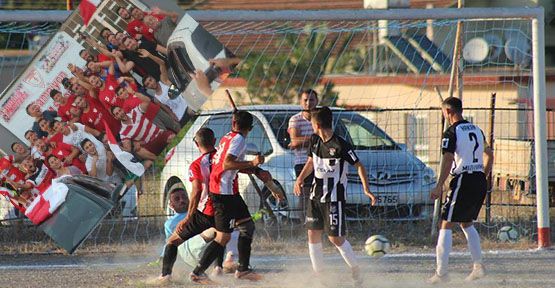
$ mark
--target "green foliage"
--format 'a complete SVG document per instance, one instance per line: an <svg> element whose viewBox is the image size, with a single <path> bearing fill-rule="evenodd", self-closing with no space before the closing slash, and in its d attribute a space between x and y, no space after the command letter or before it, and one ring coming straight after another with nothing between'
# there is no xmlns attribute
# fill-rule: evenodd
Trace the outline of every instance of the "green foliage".
<svg viewBox="0 0 555 288"><path fill-rule="evenodd" d="M321 27L315 28L309 25L304 27L304 33L298 34L286 34L273 43L274 47L273 52L252 52L244 59L239 76L247 80L247 90L252 103L296 103L298 91L323 85L323 89L315 89L320 93L321 105L335 106L338 94L334 89L334 84L330 82L322 83L322 76L333 74L342 74L355 71L360 71L365 62L358 57L351 57L358 54L367 54L363 50L347 51L354 34L352 32L328 33L327 29ZM239 95L244 98L247 95Z"/></svg>

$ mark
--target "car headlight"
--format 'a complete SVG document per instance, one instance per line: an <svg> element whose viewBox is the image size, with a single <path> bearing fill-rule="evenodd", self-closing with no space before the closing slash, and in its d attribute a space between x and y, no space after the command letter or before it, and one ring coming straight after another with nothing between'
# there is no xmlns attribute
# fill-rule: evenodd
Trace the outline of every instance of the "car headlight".
<svg viewBox="0 0 555 288"><path fill-rule="evenodd" d="M432 168L426 167L423 174L423 180L424 184L432 184L436 182L436 179L434 171L431 169Z"/></svg>

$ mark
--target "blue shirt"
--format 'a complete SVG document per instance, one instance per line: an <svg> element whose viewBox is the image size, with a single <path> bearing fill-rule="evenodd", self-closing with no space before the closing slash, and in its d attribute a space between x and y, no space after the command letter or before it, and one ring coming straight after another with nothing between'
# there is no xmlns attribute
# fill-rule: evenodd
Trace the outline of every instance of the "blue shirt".
<svg viewBox="0 0 555 288"><path fill-rule="evenodd" d="M169 238L175 229L178 223L186 217L187 213L186 212L184 213L177 213L172 216L166 220L164 224L166 241Z"/></svg>

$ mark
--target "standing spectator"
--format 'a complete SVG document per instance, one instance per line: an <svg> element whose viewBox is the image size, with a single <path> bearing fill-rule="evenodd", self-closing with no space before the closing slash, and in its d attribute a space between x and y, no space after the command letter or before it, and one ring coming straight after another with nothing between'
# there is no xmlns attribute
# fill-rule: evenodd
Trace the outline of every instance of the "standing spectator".
<svg viewBox="0 0 555 288"><path fill-rule="evenodd" d="M72 145L76 147L81 147L80 144L86 138L91 140L95 145L100 154L105 152L104 144L95 137L102 135L99 131L79 123L72 123L54 122L54 130L58 133L51 141L57 142L61 142Z"/></svg>
<svg viewBox="0 0 555 288"><path fill-rule="evenodd" d="M99 154L93 142L89 139L85 139L80 143L80 147L86 152L87 156L85 164L88 174L101 180L116 184L121 183L121 179L114 172L113 162L114 160L114 155L111 151L107 151L103 154Z"/></svg>
<svg viewBox="0 0 555 288"><path fill-rule="evenodd" d="M127 114L134 108L138 107L148 120L152 121L155 124L162 129L166 130L170 130L176 133L180 132L180 126L175 116L171 110L164 105L159 105L151 101L151 99L140 93L135 91L129 87L123 88L122 86L115 89L118 96L115 106L121 107Z"/></svg>
<svg viewBox="0 0 555 288"><path fill-rule="evenodd" d="M29 149L22 144L18 142L15 142L11 144L11 150L15 153L13 161L16 163L19 163L26 158L31 154Z"/></svg>
<svg viewBox="0 0 555 288"><path fill-rule="evenodd" d="M67 97L64 97L61 92L53 88L50 92L50 96L53 100L58 106L57 114L62 120L68 122L66 121L74 120L71 114L70 113L70 107L72 106L75 96L71 94Z"/></svg>
<svg viewBox="0 0 555 288"><path fill-rule="evenodd" d="M153 35L156 41L162 46L167 47L167 43L169 38L175 29L179 14L175 13L171 13L163 18L162 20L152 15L148 15L143 18L143 23L153 31Z"/></svg>
<svg viewBox="0 0 555 288"><path fill-rule="evenodd" d="M79 52L79 56L84 60L88 62L89 61L100 62L107 61L111 60L111 58L103 53L99 53L98 55L94 54L87 49L83 49ZM98 47L98 44L92 40L88 39L90 38L85 38L86 41L91 43L87 43L94 47ZM93 41L96 44L92 45L92 43Z"/></svg>
<svg viewBox="0 0 555 288"><path fill-rule="evenodd" d="M149 28L144 24L142 20L144 16L144 12L134 6L131 10L131 14L127 9L123 7L119 7L117 10L118 15L129 23L127 25L126 31L130 36L137 40L142 39L147 39L151 41L155 40Z"/></svg>
<svg viewBox="0 0 555 288"><path fill-rule="evenodd" d="M104 81L99 76L92 74L94 75L89 76L89 82L94 88L98 89L98 99L105 109L109 109L115 105L116 99L116 94L115 92L116 88L120 83L115 76L115 69L113 63L109 65L108 72Z"/></svg>
<svg viewBox="0 0 555 288"><path fill-rule="evenodd" d="M39 160L35 160L31 157L27 157L29 158L24 159L20 166L21 170L26 173L26 180L24 184L18 185L21 190L28 193L32 197L28 200L32 201L32 198L38 196L39 191L42 192L46 190L51 184L51 180L55 178L55 172L50 169L43 161Z"/></svg>
<svg viewBox="0 0 555 288"><path fill-rule="evenodd" d="M61 142L55 143L47 142L42 139L38 139L35 143L35 146L41 154L41 160L47 160L48 156L53 155L61 159L63 166L74 166L81 170L82 172L86 172L85 166L83 162L79 158L80 152L78 148L74 146ZM48 165L48 162L45 163Z"/></svg>
<svg viewBox="0 0 555 288"><path fill-rule="evenodd" d="M60 177L64 175L81 175L82 171L78 168L74 166L64 166L61 160L54 155L49 155L46 160L48 164L49 167L56 173L56 177Z"/></svg>
<svg viewBox="0 0 555 288"><path fill-rule="evenodd" d="M166 66L164 61L145 50L139 50L142 56L152 59L160 65L160 81L157 81L155 77L151 75L146 75L143 79L143 86L148 89L152 89L154 92L154 97L161 103L169 107L178 120L182 128L195 114L195 112L189 108L185 98L180 95L176 97L170 98L169 93L169 89L172 84L168 77Z"/></svg>
<svg viewBox="0 0 555 288"><path fill-rule="evenodd" d="M98 104L98 101L91 101L95 99L78 96L74 99L73 105L77 112L76 114L75 109L73 113L77 115L80 123L99 131L105 133L105 126L103 120L107 123L111 130L114 135L117 135L121 127L121 123L112 116L102 105Z"/></svg>
<svg viewBox="0 0 555 288"><path fill-rule="evenodd" d="M51 124L56 120L49 120L45 118L40 118L42 119L39 119L38 123L41 130L42 131L47 134L45 138L51 138L55 133L54 129L53 131Z"/></svg>
<svg viewBox="0 0 555 288"><path fill-rule="evenodd" d="M115 106L110 109L115 118L121 121L122 127L119 134L122 142L123 150L130 152L132 149L132 143L141 143L141 145L135 149L136 154L143 159L152 161L156 160L158 154L162 152L175 136L173 132L161 129L147 119L138 107L126 114L122 108Z"/></svg>
<svg viewBox="0 0 555 288"><path fill-rule="evenodd" d="M49 121L52 121L58 116L56 112L47 110L41 112L41 110L40 106L34 103L30 103L26 108L26 113L35 119L35 122L33 123L32 130L36 132L37 136L40 138L46 137L49 134L41 130L40 126L38 121L43 118Z"/></svg>
<svg viewBox="0 0 555 288"><path fill-rule="evenodd" d="M291 140L289 147L294 153L295 157L294 161L296 177L299 176L308 158L307 153L311 137L314 133L311 122L311 112L318 104L318 94L312 89L303 90L299 95L299 101L302 111L292 116L289 121L288 130ZM310 175L306 177L303 186L303 193L301 194L302 212L306 212L306 206L308 202L308 197L313 179L313 172Z"/></svg>
<svg viewBox="0 0 555 288"><path fill-rule="evenodd" d="M165 58L164 56L167 52L166 48L153 42L149 41L145 39L141 40L140 42L130 37L125 37L122 42L126 49L121 52L124 58L134 63L133 71L142 77L144 77L149 74L154 76L156 79L160 79L160 65L153 60L149 58L143 57L139 51L139 49L146 49L149 53L158 57Z"/></svg>

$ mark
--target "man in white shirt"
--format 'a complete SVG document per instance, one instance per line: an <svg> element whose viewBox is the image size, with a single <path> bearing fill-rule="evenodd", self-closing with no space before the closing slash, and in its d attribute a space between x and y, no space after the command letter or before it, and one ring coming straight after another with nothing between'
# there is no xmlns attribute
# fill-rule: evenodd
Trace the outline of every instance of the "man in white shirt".
<svg viewBox="0 0 555 288"><path fill-rule="evenodd" d="M288 130L291 141L288 147L294 152L295 158L294 163L295 172L297 177L299 176L307 160L307 154L309 142L311 137L314 133L311 122L311 112L318 104L318 96L317 92L311 89L305 89L299 95L299 101L302 111L292 116L289 121ZM313 179L313 172L304 181L302 197L302 212L306 211L305 207L307 202L310 189Z"/></svg>
<svg viewBox="0 0 555 288"><path fill-rule="evenodd" d="M168 77L166 65L163 60L145 50L141 50L142 55L151 59L160 65L160 81L157 81L155 77L150 74L142 78L143 86L154 91L153 95L159 102L169 107L179 121L182 128L195 114L195 112L190 108L186 100L179 93L176 95L170 95L169 91L172 84Z"/></svg>

